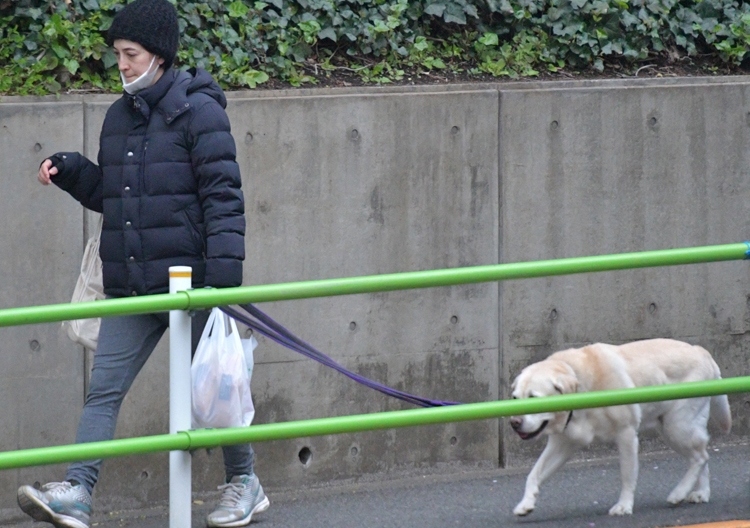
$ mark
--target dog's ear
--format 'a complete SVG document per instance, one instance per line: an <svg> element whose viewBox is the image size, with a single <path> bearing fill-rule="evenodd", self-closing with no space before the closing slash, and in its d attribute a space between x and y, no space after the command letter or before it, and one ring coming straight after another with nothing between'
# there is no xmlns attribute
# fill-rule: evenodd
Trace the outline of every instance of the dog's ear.
<svg viewBox="0 0 750 528"><path fill-rule="evenodd" d="M556 390L562 394L571 394L577 392L578 384L577 378L573 375L569 374L561 374L554 380L553 385Z"/></svg>

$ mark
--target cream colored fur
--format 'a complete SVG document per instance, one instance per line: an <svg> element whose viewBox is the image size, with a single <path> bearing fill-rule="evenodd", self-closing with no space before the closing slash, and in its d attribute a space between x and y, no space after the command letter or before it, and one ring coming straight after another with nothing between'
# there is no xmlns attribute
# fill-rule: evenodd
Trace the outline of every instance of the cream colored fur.
<svg viewBox="0 0 750 528"><path fill-rule="evenodd" d="M667 497L668 503L693 502L708 502L710 494L707 445L709 440L707 425L710 415L722 432L728 433L731 428L731 417L727 396L718 396L601 408L576 410L571 417L569 412L545 413L511 417L511 427L524 439L547 434L547 445L527 478L524 496L514 510L515 515L526 515L534 509L540 485L580 448L589 445L595 438L616 443L619 452L622 486L619 500L609 511L610 516L631 514L638 472L638 431L644 429L656 429L668 445L688 460L688 471ZM547 359L528 366L517 376L512 385L512 396L519 399L572 393L720 379L720 370L709 353L701 347L669 339L653 339L616 346L598 343L578 349L569 349L552 354Z"/></svg>

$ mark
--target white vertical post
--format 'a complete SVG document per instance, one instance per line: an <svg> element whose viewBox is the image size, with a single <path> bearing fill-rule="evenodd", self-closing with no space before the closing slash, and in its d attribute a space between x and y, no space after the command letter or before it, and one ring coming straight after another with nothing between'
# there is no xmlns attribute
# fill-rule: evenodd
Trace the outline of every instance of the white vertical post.
<svg viewBox="0 0 750 528"><path fill-rule="evenodd" d="M190 429L192 425L191 420L191 319L187 311L179 310L172 310L169 317L170 325L170 385L169 432L172 434ZM169 512L169 528L186 528L191 526L191 454L186 451L170 451ZM169 268L170 283L170 294L190 289L192 285L192 268L185 266L174 266Z"/></svg>

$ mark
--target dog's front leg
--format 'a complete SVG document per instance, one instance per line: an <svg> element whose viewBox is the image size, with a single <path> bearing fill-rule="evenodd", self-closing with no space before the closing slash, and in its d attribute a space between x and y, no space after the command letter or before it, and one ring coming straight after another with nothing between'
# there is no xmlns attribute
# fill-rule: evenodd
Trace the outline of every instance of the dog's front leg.
<svg viewBox="0 0 750 528"><path fill-rule="evenodd" d="M617 436L616 441L620 458L621 481L622 485L620 496L618 501L609 511L609 515L619 516L632 514L633 508L634 496L638 475L639 468L638 455L638 438L636 429L632 427L628 427L620 432Z"/></svg>
<svg viewBox="0 0 750 528"><path fill-rule="evenodd" d="M524 496L514 509L513 513L520 516L528 514L534 510L537 496L538 496L540 485L565 463L579 447L568 438L562 435L556 434L549 436L547 444L543 452L531 471L527 478Z"/></svg>

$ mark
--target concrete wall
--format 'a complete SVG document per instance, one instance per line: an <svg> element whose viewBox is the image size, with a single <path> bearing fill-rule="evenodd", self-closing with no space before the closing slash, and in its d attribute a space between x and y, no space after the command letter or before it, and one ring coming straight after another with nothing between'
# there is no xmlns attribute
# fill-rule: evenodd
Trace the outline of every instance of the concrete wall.
<svg viewBox="0 0 750 528"><path fill-rule="evenodd" d="M34 305L69 301L83 249L82 209L62 194L43 188L33 176L42 158L58 150L81 148L83 135L81 104L73 102L62 101L51 103L26 104L22 102L0 104L0 151L2 158L0 173L3 189L0 195L0 266L3 286L0 290L0 308ZM0 329L0 449L5 450L65 444L74 438L84 394L84 367L83 350L73 345L59 330L59 325L34 325ZM0 507L7 508L15 501L13 491L20 482L48 479L60 472L59 468L44 467L0 472Z"/></svg>
<svg viewBox="0 0 750 528"><path fill-rule="evenodd" d="M643 82L527 83L470 86L232 93L228 107L242 169L248 227L245 285L738 242L748 238L748 78ZM559 348L597 341L618 342L654 336L677 337L712 349L726 377L748 374L748 271L746 263L734 262L264 304L260 308L351 369L395 387L425 396L469 402L506 397L509 382L523 366ZM0 101L0 173L6 189L0 196L0 256L5 276L0 308L69 301L91 217L58 188L42 188L34 177L41 159L59 150L78 150L95 159L99 129L112 96L70 96L57 99L7 98ZM521 444L497 420L283 441L257 445L257 472L269 489L392 475L412 470L526 464L540 451L541 443ZM0 418L0 450L70 443L74 439L90 357L67 340L56 324L0 329L0 390L5 402ZM408 408L261 338L253 382L257 423L263 423ZM97 508L136 507L167 499L167 454L107 460L97 490ZM168 364L165 338L136 382L119 415L118 438L167 432ZM62 478L63 466L0 472L0 517L15 515L15 490L18 484ZM221 455L195 453L194 491L212 490L222 477ZM744 398L732 397L735 426L731 440L750 434ZM298 457L304 447L313 453L307 464Z"/></svg>

